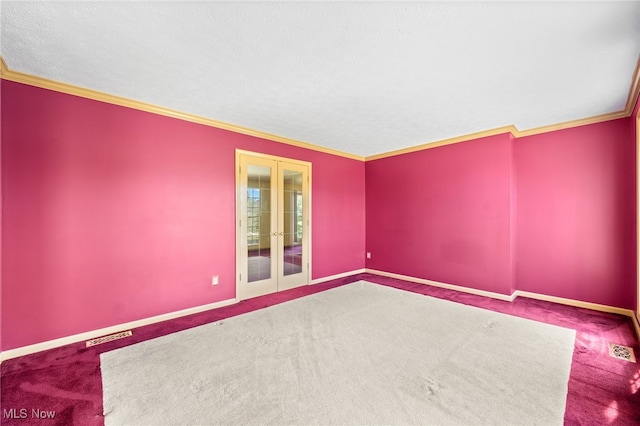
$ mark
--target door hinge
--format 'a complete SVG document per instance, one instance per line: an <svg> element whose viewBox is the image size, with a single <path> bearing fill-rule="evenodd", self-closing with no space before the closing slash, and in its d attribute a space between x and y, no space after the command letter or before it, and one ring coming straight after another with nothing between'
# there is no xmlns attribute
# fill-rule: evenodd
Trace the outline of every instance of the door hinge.
<svg viewBox="0 0 640 426"><path fill-rule="evenodd" d="M239 281L242 281L242 274L239 274Z"/></svg>

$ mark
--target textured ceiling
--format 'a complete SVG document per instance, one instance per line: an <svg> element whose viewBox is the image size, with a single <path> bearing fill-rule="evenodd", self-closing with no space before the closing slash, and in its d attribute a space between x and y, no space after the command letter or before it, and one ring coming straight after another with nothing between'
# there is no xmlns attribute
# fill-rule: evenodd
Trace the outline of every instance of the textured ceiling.
<svg viewBox="0 0 640 426"><path fill-rule="evenodd" d="M640 50L640 2L478 2L466 3L412 2L252 2L1 2L0 52L11 70L35 75L357 155L367 156L512 124L521 130L623 110Z"/></svg>

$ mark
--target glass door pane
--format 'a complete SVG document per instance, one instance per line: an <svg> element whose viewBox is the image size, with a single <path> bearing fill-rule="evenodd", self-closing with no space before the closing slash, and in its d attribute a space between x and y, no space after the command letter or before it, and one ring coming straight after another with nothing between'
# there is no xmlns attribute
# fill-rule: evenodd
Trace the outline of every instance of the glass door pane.
<svg viewBox="0 0 640 426"><path fill-rule="evenodd" d="M302 258L303 222L302 173L285 169L283 172L283 204L284 208L283 215L283 241L284 247L282 263L281 265L284 277L285 276L302 272Z"/></svg>
<svg viewBox="0 0 640 426"><path fill-rule="evenodd" d="M271 223L271 167L249 164L247 168L247 188L246 195L247 209L246 213L247 227L246 237L247 249L248 283L271 278L272 264L271 238L272 234Z"/></svg>
<svg viewBox="0 0 640 426"><path fill-rule="evenodd" d="M278 157L240 152L236 151L237 171L236 214L238 220L236 254L238 272L237 277L237 297L243 300L308 284L310 273L310 163L294 161L285 161Z"/></svg>
<svg viewBox="0 0 640 426"><path fill-rule="evenodd" d="M278 239L277 243L278 253L278 291L284 290L308 284L309 280L309 249L310 245L309 210L309 167L303 164L280 161L278 165L278 180L279 184L278 195Z"/></svg>

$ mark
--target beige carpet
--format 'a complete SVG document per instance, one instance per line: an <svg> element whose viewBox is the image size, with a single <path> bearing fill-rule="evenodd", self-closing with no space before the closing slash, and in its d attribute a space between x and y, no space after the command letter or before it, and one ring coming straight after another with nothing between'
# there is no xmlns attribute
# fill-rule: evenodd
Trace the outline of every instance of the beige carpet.
<svg viewBox="0 0 640 426"><path fill-rule="evenodd" d="M408 424L543 425L562 425L575 331L361 281L218 322L101 354L105 418L106 425L149 424Z"/></svg>

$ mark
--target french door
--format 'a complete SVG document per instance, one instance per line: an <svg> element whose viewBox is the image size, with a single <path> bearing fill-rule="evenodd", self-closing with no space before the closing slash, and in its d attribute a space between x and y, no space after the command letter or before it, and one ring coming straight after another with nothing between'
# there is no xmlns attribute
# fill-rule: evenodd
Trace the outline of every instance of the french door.
<svg viewBox="0 0 640 426"><path fill-rule="evenodd" d="M310 258L309 254L310 242L310 163L237 150L236 154L237 170L237 257L238 261L237 294L241 300L309 284Z"/></svg>

